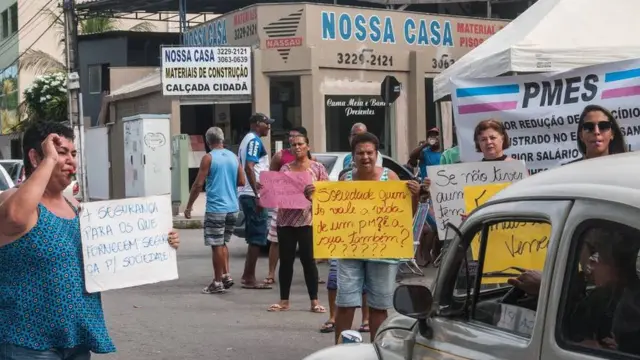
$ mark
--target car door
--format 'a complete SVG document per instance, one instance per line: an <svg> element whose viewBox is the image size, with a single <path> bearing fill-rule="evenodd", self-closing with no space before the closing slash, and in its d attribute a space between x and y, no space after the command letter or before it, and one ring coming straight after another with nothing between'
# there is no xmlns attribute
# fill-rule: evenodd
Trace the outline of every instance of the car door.
<svg viewBox="0 0 640 360"><path fill-rule="evenodd" d="M540 360L541 343L545 330L546 297L553 274L553 266L557 247L567 215L571 206L571 201L518 201L490 204L477 209L461 227L461 237L453 241L451 247L446 253L433 290L435 315L428 322L429 331L417 326L415 343L413 359L469 359ZM542 281L537 301L513 305L500 302L511 288L506 282L508 277L492 278L492 273L482 270L515 262L525 262L535 255L541 259ZM513 259L496 254L504 254L506 246L512 241L516 244ZM473 285L467 294L465 283ZM539 235L540 231L545 232L546 241ZM519 225L531 227L520 230ZM474 272L482 275L476 277Z"/></svg>
<svg viewBox="0 0 640 360"><path fill-rule="evenodd" d="M550 304L546 316L547 330L542 349L542 358L555 360L640 359L640 265L639 261L640 251L640 210L637 205L632 206L611 201L577 200L567 220L558 254L558 264L554 272L560 281L554 283L550 292ZM590 311L591 316L584 316L580 309L586 304L594 304L589 300L603 297L595 295L599 288L606 288L609 279L617 279L622 292L620 296L605 294L604 299L608 306L596 311ZM580 272L588 266L594 285L589 287L591 281L586 279L586 287ZM590 256L586 267L582 256L598 253L597 259ZM603 266L607 273L604 279L599 273ZM614 255L607 264L607 253ZM628 199L633 199L634 194L626 193ZM585 246L592 249L584 255ZM589 328L596 328L596 334L592 332ZM594 233L602 236L589 236ZM588 307L598 309L597 305Z"/></svg>

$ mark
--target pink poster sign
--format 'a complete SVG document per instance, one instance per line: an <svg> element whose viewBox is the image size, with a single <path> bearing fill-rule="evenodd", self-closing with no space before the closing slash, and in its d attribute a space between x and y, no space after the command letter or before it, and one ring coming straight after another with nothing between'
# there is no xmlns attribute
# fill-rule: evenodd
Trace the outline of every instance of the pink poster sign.
<svg viewBox="0 0 640 360"><path fill-rule="evenodd" d="M283 172L269 171L260 173L260 182L262 186L260 193L260 205L265 208L294 209L305 209L309 207L311 203L304 197L304 190L307 185L312 183L312 178L310 173L306 172Z"/></svg>

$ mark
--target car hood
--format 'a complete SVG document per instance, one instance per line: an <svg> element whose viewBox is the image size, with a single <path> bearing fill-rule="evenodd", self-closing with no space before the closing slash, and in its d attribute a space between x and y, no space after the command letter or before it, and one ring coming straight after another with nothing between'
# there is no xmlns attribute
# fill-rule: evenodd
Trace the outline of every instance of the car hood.
<svg viewBox="0 0 640 360"><path fill-rule="evenodd" d="M342 344L323 349L312 354L304 358L303 360L329 360L342 359L349 360L353 359L362 360L380 360L373 344L354 343L352 344Z"/></svg>

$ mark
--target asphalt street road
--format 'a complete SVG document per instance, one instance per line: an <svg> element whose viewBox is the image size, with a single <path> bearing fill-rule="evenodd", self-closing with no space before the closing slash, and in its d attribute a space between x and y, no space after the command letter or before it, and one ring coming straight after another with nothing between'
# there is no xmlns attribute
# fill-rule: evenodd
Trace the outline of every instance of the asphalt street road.
<svg viewBox="0 0 640 360"><path fill-rule="evenodd" d="M292 308L289 312L269 313L266 308L279 300L277 285L271 290L246 290L241 288L239 282L243 269L246 246L243 239L234 238L230 246L232 275L237 284L228 293L221 295L201 295L201 289L210 283L212 275L210 251L202 242L202 230L181 230L181 247L178 254L180 280L122 290L106 292L103 296L106 320L112 337L118 350L115 354L95 356L98 360L189 360L193 359L286 360L302 359L313 352L333 344L333 334L320 334L319 327L327 318L328 314L314 314L309 311L309 302L300 264L296 262L291 298ZM267 257L261 257L258 263L258 277L263 280L267 273ZM325 285L320 285L320 298L322 305L328 308ZM321 278L326 279L328 268L327 264L319 264ZM359 325L360 317L357 311L354 326Z"/></svg>

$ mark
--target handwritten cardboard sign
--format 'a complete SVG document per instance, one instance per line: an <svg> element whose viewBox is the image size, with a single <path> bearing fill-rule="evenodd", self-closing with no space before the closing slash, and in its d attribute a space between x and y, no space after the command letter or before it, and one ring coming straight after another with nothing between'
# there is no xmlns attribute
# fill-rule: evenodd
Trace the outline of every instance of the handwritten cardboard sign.
<svg viewBox="0 0 640 360"><path fill-rule="evenodd" d="M339 182L315 182L316 190L313 199L313 222L314 254L315 258L350 258L371 259L375 258L394 259L408 259L413 257L413 231L412 201L406 182L398 181L379 182L375 181L343 181Z"/></svg>
<svg viewBox="0 0 640 360"><path fill-rule="evenodd" d="M283 172L269 171L260 173L260 182L262 186L260 193L260 205L266 208L295 209L305 209L309 207L310 203L304 195L304 190L307 185L312 183L312 178L310 173L306 172Z"/></svg>
<svg viewBox="0 0 640 360"><path fill-rule="evenodd" d="M458 227L461 222L461 215L465 212L464 187L470 185L481 185L495 183L510 183L526 178L528 174L524 161L508 161L465 163L449 165L429 166L427 170L431 183L430 189L438 227L438 233L440 240L452 239L454 235L452 231L448 231L446 226L449 222Z"/></svg>
<svg viewBox="0 0 640 360"><path fill-rule="evenodd" d="M539 271L543 269L548 245L551 234L551 224L539 222L524 222L510 221L499 223L490 227L487 240L487 247L483 269L483 273L494 272L514 272L508 268L515 267ZM500 191L509 185L509 183L495 184L468 186L464 188L465 205L468 213L477 207L483 204ZM480 234L471 241L473 259L478 260L480 248ZM496 284L505 283L508 277L482 277L482 284Z"/></svg>
<svg viewBox="0 0 640 360"><path fill-rule="evenodd" d="M84 203L80 219L85 275L86 291L92 293L178 279L176 251L168 245L168 234L172 228L172 211L170 195Z"/></svg>

